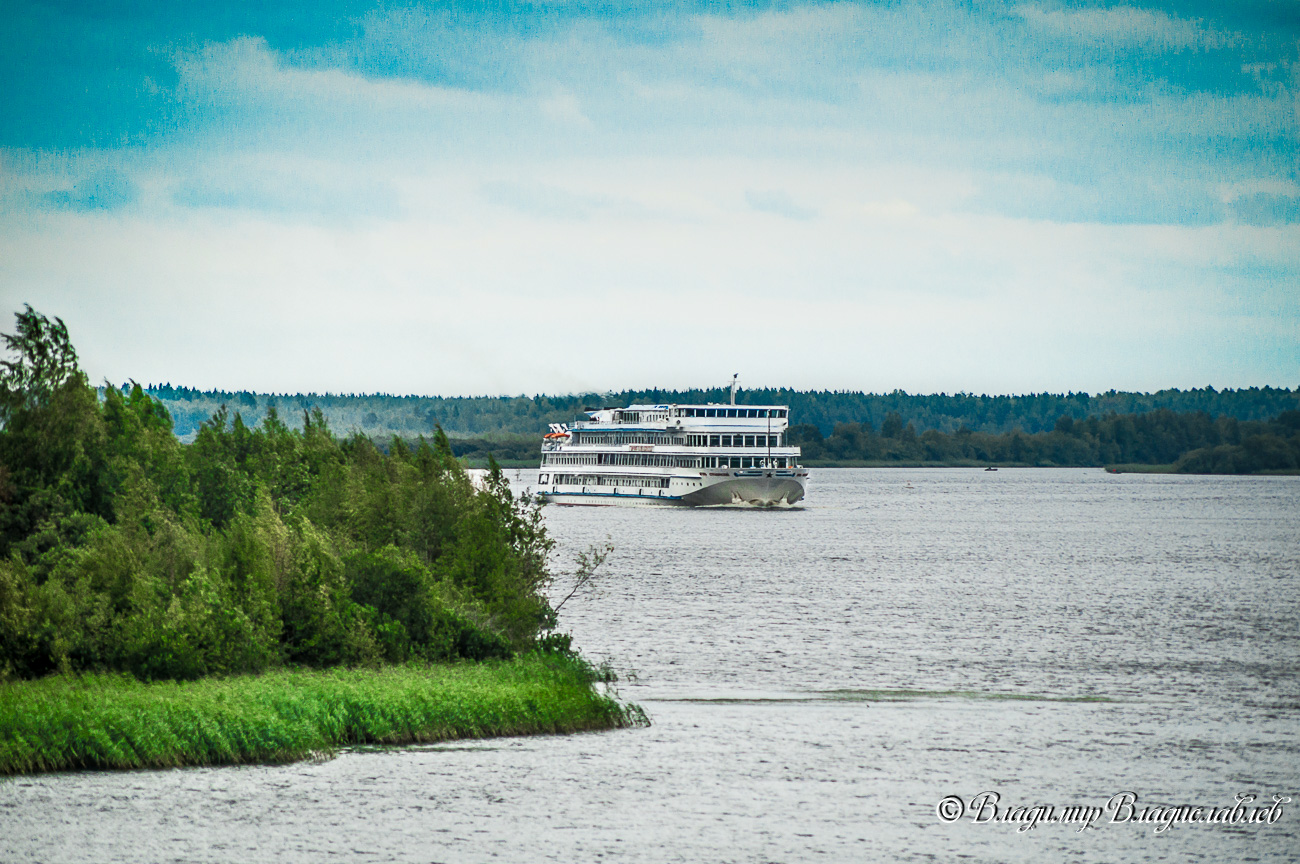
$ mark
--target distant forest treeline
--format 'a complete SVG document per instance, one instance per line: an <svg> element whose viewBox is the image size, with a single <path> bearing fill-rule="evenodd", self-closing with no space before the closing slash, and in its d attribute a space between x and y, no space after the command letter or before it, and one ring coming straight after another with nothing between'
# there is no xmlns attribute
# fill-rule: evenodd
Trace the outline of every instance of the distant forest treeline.
<svg viewBox="0 0 1300 864"><path fill-rule="evenodd" d="M805 464L887 463L1010 464L1045 466L1153 465L1170 466L1175 472L1227 474L1267 472L1293 472L1300 468L1300 411L1289 410L1268 421L1241 421L1227 415L1214 418L1203 412L1176 412L1163 408L1141 414L1094 416L1079 421L1061 414L1051 431L1027 434L1019 430L998 434L974 431L965 427L951 434L931 429L920 433L896 413L889 414L878 431L869 423L840 423L827 438L814 426L800 423L790 429L791 442L801 446Z"/></svg>
<svg viewBox="0 0 1300 864"><path fill-rule="evenodd" d="M822 436L831 436L839 424L854 423L881 429L891 414L920 434L930 430L951 435L961 430L996 435L1019 431L1028 435L1051 432L1063 415L1077 421L1111 415L1142 415L1162 409L1177 413L1200 412L1211 418L1226 417L1241 421L1262 421L1300 407L1300 389L1256 388L1218 390L1208 388L1142 393L1112 391L1093 395L1081 393L998 396L966 394L909 394L898 389L888 394L778 389L741 390L737 400L742 404L789 404L792 422L815 427ZM382 394L258 394L245 391L203 391L166 384L144 388L167 407L174 420L176 434L185 442L193 439L201 425L224 405L250 425L259 423L273 404L286 424L301 429L303 412L319 408L333 430L385 439L393 435L409 438L431 434L439 424L454 439L492 439L518 449L517 436L535 440L550 423L571 423L585 408L638 403L729 402L729 389L671 391L656 390L562 396L468 397L397 396ZM456 449L476 453L481 444L465 442Z"/></svg>

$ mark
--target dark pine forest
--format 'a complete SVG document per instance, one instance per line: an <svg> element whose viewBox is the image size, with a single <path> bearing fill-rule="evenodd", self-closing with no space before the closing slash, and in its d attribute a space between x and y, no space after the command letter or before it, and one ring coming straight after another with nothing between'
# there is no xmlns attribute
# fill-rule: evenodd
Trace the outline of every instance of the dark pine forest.
<svg viewBox="0 0 1300 864"><path fill-rule="evenodd" d="M1297 424L1300 391L1270 387L1218 390L1210 387L1149 393L1124 392L1009 395L872 393L772 389L742 390L737 401L746 404L789 404L794 424L790 438L803 447L807 465L989 464L1063 466L1143 465L1196 473L1239 473L1300 470ZM319 413L331 428L372 440L385 450L394 436L410 442L446 429L452 454L473 464L484 464L489 455L514 468L537 465L539 436L550 423L572 422L586 408L637 403L728 402L729 389L649 390L563 396L467 397L425 397L378 394L260 394L243 391L201 391L168 384L143 388L169 410L181 440L194 440L219 411L254 427L271 414L300 430L303 417Z"/></svg>

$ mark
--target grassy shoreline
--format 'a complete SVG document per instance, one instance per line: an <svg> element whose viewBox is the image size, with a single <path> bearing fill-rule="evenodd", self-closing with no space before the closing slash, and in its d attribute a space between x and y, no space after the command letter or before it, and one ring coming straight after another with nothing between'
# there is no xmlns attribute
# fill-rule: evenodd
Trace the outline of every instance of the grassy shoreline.
<svg viewBox="0 0 1300 864"><path fill-rule="evenodd" d="M804 467L822 469L855 468L1003 468L1007 469L1037 467L1048 468L1089 468L1117 474L1124 473L1150 473L1169 474L1178 473L1172 464L1132 464L1075 466L1065 465L1035 465L1030 463L996 462L969 460L926 461L920 460L835 460L813 459L800 462ZM1258 471L1237 473L1233 476L1289 476L1300 475L1300 469L1267 469ZM536 470L540 457L536 460L501 460L499 464L506 470L527 469ZM480 468L486 465L486 461L465 460L467 467Z"/></svg>
<svg viewBox="0 0 1300 864"><path fill-rule="evenodd" d="M1295 476L1300 475L1300 469L1264 469L1247 472L1232 472L1178 471L1173 464L1164 465L1154 464L1119 464L1117 465L1106 465L1105 470L1109 473L1119 474L1128 473L1174 474L1180 473L1186 476Z"/></svg>
<svg viewBox="0 0 1300 864"><path fill-rule="evenodd" d="M812 468L981 468L1013 468L1036 467L1029 463L1001 462L990 462L975 460L942 460L936 461L914 460L870 460L850 459L840 460L818 459L805 459L800 461L801 466ZM1040 466L1044 467L1059 467L1057 466Z"/></svg>
<svg viewBox="0 0 1300 864"><path fill-rule="evenodd" d="M1114 464L1105 466L1105 472L1114 474L1131 473L1170 474L1176 473L1174 464Z"/></svg>
<svg viewBox="0 0 1300 864"><path fill-rule="evenodd" d="M125 675L104 674L59 676L0 684L0 775L91 769L127 769L251 763L285 763L352 745L422 743L454 739L607 730L646 723L642 710L597 692L592 668L578 658L559 655L525 655L511 661L370 669L280 670L262 675L144 683Z"/></svg>

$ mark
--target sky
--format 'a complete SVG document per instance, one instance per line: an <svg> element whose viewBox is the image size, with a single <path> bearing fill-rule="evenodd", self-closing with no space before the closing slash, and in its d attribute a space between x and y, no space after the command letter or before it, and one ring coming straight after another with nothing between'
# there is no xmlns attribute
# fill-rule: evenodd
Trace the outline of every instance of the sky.
<svg viewBox="0 0 1300 864"><path fill-rule="evenodd" d="M450 395L559 393L725 385L739 371L742 385L878 391L1010 393L1300 385L1300 3L1259 1L1160 3L690 3L610 2L368 3L348 0L18 3L0 5L0 315L30 305L65 320L91 379L275 392L378 392Z"/></svg>

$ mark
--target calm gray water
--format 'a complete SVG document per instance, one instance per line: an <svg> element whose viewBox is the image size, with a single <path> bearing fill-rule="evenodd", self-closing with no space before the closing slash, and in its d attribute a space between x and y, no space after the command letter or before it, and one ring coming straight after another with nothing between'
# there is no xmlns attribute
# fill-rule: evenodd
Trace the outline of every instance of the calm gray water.
<svg viewBox="0 0 1300 864"><path fill-rule="evenodd" d="M567 737L511 739L344 754L330 761L284 766L53 776L0 783L0 861L650 861L1295 861L1300 855L1300 477L1216 478L1103 474L1100 470L863 470L816 471L805 508L790 511L551 508L547 517L563 567L577 550L608 538L617 547L595 592L570 600L563 619L586 654L637 674L619 689L649 712L651 728ZM1103 805L1117 792L1135 792L1138 805L1228 807L1239 793L1292 798L1274 824L1154 826L1101 819L1080 834L1076 825L941 822L935 807L948 794L968 801L985 790L999 793L1001 807Z"/></svg>

